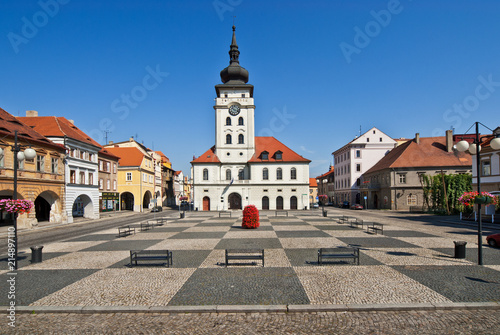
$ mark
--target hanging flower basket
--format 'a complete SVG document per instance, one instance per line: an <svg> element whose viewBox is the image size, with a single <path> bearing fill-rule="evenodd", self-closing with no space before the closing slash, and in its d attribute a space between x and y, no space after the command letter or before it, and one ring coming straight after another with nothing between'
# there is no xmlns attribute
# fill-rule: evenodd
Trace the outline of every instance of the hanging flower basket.
<svg viewBox="0 0 500 335"><path fill-rule="evenodd" d="M259 227L260 226L259 217L259 212L255 205L249 205L244 208L243 214L242 227L245 228L254 229Z"/></svg>
<svg viewBox="0 0 500 335"><path fill-rule="evenodd" d="M466 192L458 199L461 209L461 211L465 213L470 213L474 210L474 205L477 204L493 205L498 208L499 202L498 197L491 194L487 192L481 192L480 196L478 192Z"/></svg>
<svg viewBox="0 0 500 335"><path fill-rule="evenodd" d="M9 199L2 199L4 200L0 200L0 211L5 211L9 213L16 213L20 214L29 213L31 209L32 209L34 205L32 201L24 199L15 200Z"/></svg>

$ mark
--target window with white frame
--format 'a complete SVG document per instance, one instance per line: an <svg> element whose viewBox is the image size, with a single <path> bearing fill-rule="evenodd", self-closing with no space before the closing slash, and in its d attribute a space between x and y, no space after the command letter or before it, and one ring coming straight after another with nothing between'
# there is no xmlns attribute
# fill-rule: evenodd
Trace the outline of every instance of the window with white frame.
<svg viewBox="0 0 500 335"><path fill-rule="evenodd" d="M126 181L132 181L132 174L131 172L127 172L126 175Z"/></svg>
<svg viewBox="0 0 500 335"><path fill-rule="evenodd" d="M231 171L232 170L228 169L226 171L226 180L229 180L227 181L231 180Z"/></svg>
<svg viewBox="0 0 500 335"><path fill-rule="evenodd" d="M80 172L80 184L85 184L85 172Z"/></svg>
<svg viewBox="0 0 500 335"><path fill-rule="evenodd" d="M117 171L117 164L115 163L113 163L113 173L115 173L116 175Z"/></svg>
<svg viewBox="0 0 500 335"><path fill-rule="evenodd" d="M292 180L296 180L297 178L297 173L296 168L292 167L291 170L291 178Z"/></svg>
<svg viewBox="0 0 500 335"><path fill-rule="evenodd" d="M147 182L147 176L144 172L142 175L143 176L142 180L143 178L143 182Z"/></svg>
<svg viewBox="0 0 500 335"><path fill-rule="evenodd" d="M356 158L361 158L361 150L356 150Z"/></svg>
<svg viewBox="0 0 500 335"><path fill-rule="evenodd" d="M93 185L93 173L89 173L88 176L88 185Z"/></svg>
<svg viewBox="0 0 500 335"><path fill-rule="evenodd" d="M45 156L39 155L37 155L36 171L40 172L44 172L45 166L44 168Z"/></svg>
<svg viewBox="0 0 500 335"><path fill-rule="evenodd" d="M99 180L99 189L101 189L101 191L104 187L104 181L101 177Z"/></svg>
<svg viewBox="0 0 500 335"><path fill-rule="evenodd" d="M115 179L113 182L113 190L116 191L117 189L117 182Z"/></svg>
<svg viewBox="0 0 500 335"><path fill-rule="evenodd" d="M356 172L361 172L361 164L356 164Z"/></svg>
<svg viewBox="0 0 500 335"><path fill-rule="evenodd" d="M209 178L208 169L205 168L203 171L203 180L208 180Z"/></svg>
<svg viewBox="0 0 500 335"><path fill-rule="evenodd" d="M282 169L280 168L278 168L276 172L276 179L278 180L282 180Z"/></svg>
<svg viewBox="0 0 500 335"><path fill-rule="evenodd" d="M240 180L244 180L244 171L245 170L241 169L238 171L238 179Z"/></svg>
<svg viewBox="0 0 500 335"><path fill-rule="evenodd" d="M269 178L269 173L267 168L264 168L263 171L263 180L268 180Z"/></svg>
<svg viewBox="0 0 500 335"><path fill-rule="evenodd" d="M399 183L402 184L406 184L406 174L399 174Z"/></svg>
<svg viewBox="0 0 500 335"><path fill-rule="evenodd" d="M491 174L491 164L490 160L485 160L481 162L481 175L484 176L490 176Z"/></svg>
<svg viewBox="0 0 500 335"><path fill-rule="evenodd" d="M58 173L58 165L59 159L57 158L51 158L51 173L55 174Z"/></svg>
<svg viewBox="0 0 500 335"><path fill-rule="evenodd" d="M106 181L106 186L107 190L110 190L110 185L111 187L110 181L108 178Z"/></svg>

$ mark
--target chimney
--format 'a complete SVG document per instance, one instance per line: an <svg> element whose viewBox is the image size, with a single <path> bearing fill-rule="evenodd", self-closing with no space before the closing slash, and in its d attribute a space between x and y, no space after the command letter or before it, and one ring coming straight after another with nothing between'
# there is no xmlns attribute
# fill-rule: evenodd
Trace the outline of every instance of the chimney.
<svg viewBox="0 0 500 335"><path fill-rule="evenodd" d="M68 120L70 123L74 125L74 120L70 120L72 119Z"/></svg>
<svg viewBox="0 0 500 335"><path fill-rule="evenodd" d="M129 138L130 143L131 142L134 142L134 137L133 136Z"/></svg>
<svg viewBox="0 0 500 335"><path fill-rule="evenodd" d="M420 135L421 134L417 133L415 135L415 142L418 144L420 144Z"/></svg>
<svg viewBox="0 0 500 335"><path fill-rule="evenodd" d="M453 152L453 131L451 130L447 130L446 133L446 148L447 152Z"/></svg>
<svg viewBox="0 0 500 335"><path fill-rule="evenodd" d="M111 145L115 142L111 141L108 141L110 142L107 144Z"/></svg>
<svg viewBox="0 0 500 335"><path fill-rule="evenodd" d="M26 117L38 117L38 112L34 110L30 110L26 111Z"/></svg>

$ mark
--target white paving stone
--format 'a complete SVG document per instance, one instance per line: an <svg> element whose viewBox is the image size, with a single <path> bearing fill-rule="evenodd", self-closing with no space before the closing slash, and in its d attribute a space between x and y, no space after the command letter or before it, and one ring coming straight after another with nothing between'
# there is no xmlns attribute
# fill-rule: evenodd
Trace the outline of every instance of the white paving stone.
<svg viewBox="0 0 500 335"><path fill-rule="evenodd" d="M305 267L294 267L295 270L312 304L380 304L403 303L423 303L450 302L450 300L427 287L389 267L385 266L327 265L329 266Z"/></svg>
<svg viewBox="0 0 500 335"><path fill-rule="evenodd" d="M261 231L254 229L243 229L242 227L241 231L231 231L227 232L224 236L225 239L235 238L238 239L242 239L267 238L276 238L277 236L275 232L273 231Z"/></svg>
<svg viewBox="0 0 500 335"><path fill-rule="evenodd" d="M88 248L104 243L109 241L78 241L76 242L58 242L45 245L41 252L73 252Z"/></svg>
<svg viewBox="0 0 500 335"><path fill-rule="evenodd" d="M176 269L172 268L154 268L109 269L104 269L89 276L35 302L30 305L37 306L165 306L178 291L195 270L191 268Z"/></svg>
<svg viewBox="0 0 500 335"><path fill-rule="evenodd" d="M101 269L112 265L130 256L130 251L81 251L63 255L55 258L46 260L40 263L32 264L23 268L24 270L45 269Z"/></svg>
<svg viewBox="0 0 500 335"><path fill-rule="evenodd" d="M170 250L210 250L214 248L219 243L220 239L179 239L171 238L160 242L148 248L152 250L156 249L159 250L165 249Z"/></svg>
<svg viewBox="0 0 500 335"><path fill-rule="evenodd" d="M290 249L313 248L331 247L340 246L345 246L346 244L337 239L332 237L332 238L323 237L321 238L281 238L279 239L284 249Z"/></svg>
<svg viewBox="0 0 500 335"><path fill-rule="evenodd" d="M369 249L362 249L363 253L381 262L386 265L469 265L474 264L464 259L455 259L449 255L432 250L423 248L377 248L372 249L368 248Z"/></svg>

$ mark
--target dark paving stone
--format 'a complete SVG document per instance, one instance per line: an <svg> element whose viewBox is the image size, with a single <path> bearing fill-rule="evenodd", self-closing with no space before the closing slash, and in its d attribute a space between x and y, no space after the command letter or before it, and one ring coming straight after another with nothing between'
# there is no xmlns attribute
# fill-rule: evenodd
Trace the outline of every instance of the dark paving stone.
<svg viewBox="0 0 500 335"><path fill-rule="evenodd" d="M181 232L167 239L218 239L223 238L226 233L227 232Z"/></svg>
<svg viewBox="0 0 500 335"><path fill-rule="evenodd" d="M18 270L15 282L16 302L17 306L26 306L69 285L74 283L92 274L98 270L83 269L81 270ZM12 276L3 273L0 277L0 292L4 292L0 296L0 306L9 306L8 296L9 288L7 280Z"/></svg>
<svg viewBox="0 0 500 335"><path fill-rule="evenodd" d="M309 304L310 302L295 272L290 268L265 268L257 267L234 267L211 269L197 269L167 305L237 305L254 304L259 305L282 304Z"/></svg>
<svg viewBox="0 0 500 335"><path fill-rule="evenodd" d="M340 225L337 224L333 225L315 225L316 228L322 230L353 230L358 228L353 228L348 225Z"/></svg>
<svg viewBox="0 0 500 335"><path fill-rule="evenodd" d="M247 228L243 228L240 223L239 225L235 225L231 226L230 230L228 231L237 231L250 230ZM262 225L255 229L257 231L272 231L274 230L272 226L262 226Z"/></svg>
<svg viewBox="0 0 500 335"><path fill-rule="evenodd" d="M234 220L230 220L232 221L210 221L212 222L205 221L200 223L195 226L197 227L202 227L221 226L232 226L236 221Z"/></svg>
<svg viewBox="0 0 500 335"><path fill-rule="evenodd" d="M339 240L347 244L358 245L365 248L420 248L419 246L415 245L389 237L385 237L379 236L381 237L335 237Z"/></svg>
<svg viewBox="0 0 500 335"><path fill-rule="evenodd" d="M415 238L422 237L438 237L438 236L421 232L417 231L413 231L403 230L400 231L396 230L388 230L384 231L384 236L395 237L417 237Z"/></svg>
<svg viewBox="0 0 500 335"><path fill-rule="evenodd" d="M301 221L271 221L272 226L273 225L280 226L284 226L288 225L293 226L299 226L301 225L306 226L310 225L308 223Z"/></svg>
<svg viewBox="0 0 500 335"><path fill-rule="evenodd" d="M308 266L306 265L318 266L317 257L318 253L318 249L285 249L285 252L292 266ZM370 257L365 254L360 249L360 265L384 265L377 260ZM326 264L338 264L342 262L323 262ZM349 261L349 264L352 264L352 261Z"/></svg>
<svg viewBox="0 0 500 335"><path fill-rule="evenodd" d="M482 251L483 249L483 265L500 265L500 249L497 249L486 246L483 246ZM468 249L466 244L466 259L476 264L478 263L478 249L474 248ZM433 248L432 250L438 251L445 254L449 255L450 258L454 258L455 253L455 249L454 245L452 241L449 243L454 247L450 248Z"/></svg>
<svg viewBox="0 0 500 335"><path fill-rule="evenodd" d="M162 238L157 240L126 240L112 241L104 243L91 247L81 250L82 251L114 251L137 250L141 250L146 249L162 241Z"/></svg>
<svg viewBox="0 0 500 335"><path fill-rule="evenodd" d="M77 238L66 240L63 242L70 242L91 241L108 241L119 238L118 237L118 228L116 234L92 234L81 236ZM138 232L137 228L136 231Z"/></svg>
<svg viewBox="0 0 500 335"><path fill-rule="evenodd" d="M169 267L176 268L195 268L199 267L208 256L212 250L168 250L172 252L172 265ZM116 263L108 268L127 268L131 267L130 261L130 257L127 257L122 260ZM156 263L152 261L147 261L141 262L136 266L133 267L165 267L166 265L160 262Z"/></svg>
<svg viewBox="0 0 500 335"><path fill-rule="evenodd" d="M276 231L276 235L280 238L316 238L327 237L331 238L332 236L322 231L318 230L306 230L302 231Z"/></svg>
<svg viewBox="0 0 500 335"><path fill-rule="evenodd" d="M31 251L27 252L28 253L20 252L18 254L18 269L20 269L31 264L32 254L31 256ZM45 253L42 248L42 262L50 259L64 255L70 253L68 252L51 252ZM0 258L0 269L3 270L7 270L8 268L8 259L9 258L5 257L4 258Z"/></svg>
<svg viewBox="0 0 500 335"><path fill-rule="evenodd" d="M485 267L473 265L458 265L456 266L393 266L394 269L430 288L454 302L471 302L494 301L500 301L500 272Z"/></svg>
<svg viewBox="0 0 500 335"><path fill-rule="evenodd" d="M156 227L148 232L152 233L159 232L159 233L172 232L181 232L189 228L190 227L173 227L164 226L160 227Z"/></svg>
<svg viewBox="0 0 500 335"><path fill-rule="evenodd" d="M216 245L215 249L242 249L249 248L270 249L278 249L283 248L278 238L264 238L240 239L236 238L234 239L223 239Z"/></svg>

